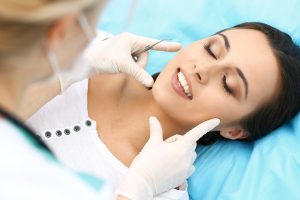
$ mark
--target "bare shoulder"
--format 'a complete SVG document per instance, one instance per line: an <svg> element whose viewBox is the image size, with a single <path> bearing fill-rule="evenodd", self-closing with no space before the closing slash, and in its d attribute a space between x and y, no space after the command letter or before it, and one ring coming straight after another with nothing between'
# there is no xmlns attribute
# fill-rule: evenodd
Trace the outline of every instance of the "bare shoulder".
<svg viewBox="0 0 300 200"><path fill-rule="evenodd" d="M139 96L144 94L147 89L133 78L131 76L124 74L100 74L102 75L97 75L90 78L89 80L87 104L88 104L88 112L90 117L98 122L99 121L103 121L102 117L104 116L108 119L108 115L116 115L112 114L113 110L117 108L121 101L124 102L123 99L131 100L135 99L133 97Z"/></svg>

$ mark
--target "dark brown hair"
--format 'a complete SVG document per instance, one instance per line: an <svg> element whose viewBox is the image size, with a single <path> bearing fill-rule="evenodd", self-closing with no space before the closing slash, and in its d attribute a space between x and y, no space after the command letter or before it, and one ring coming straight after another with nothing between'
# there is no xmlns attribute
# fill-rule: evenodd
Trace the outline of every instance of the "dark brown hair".
<svg viewBox="0 0 300 200"><path fill-rule="evenodd" d="M266 37L279 65L280 69L282 84L282 88L277 98L275 98L270 102L262 106L239 121L244 130L248 132L248 137L242 140L250 141L261 138L290 120L299 112L300 108L300 49L298 45L294 43L291 37L287 34L269 25L258 22L246 22L218 32L219 33L231 29L250 29L262 32ZM225 139L221 136L219 131L214 131L206 134L198 141L198 144L207 145L211 144L220 139ZM156 79L159 74L155 74L152 76Z"/></svg>

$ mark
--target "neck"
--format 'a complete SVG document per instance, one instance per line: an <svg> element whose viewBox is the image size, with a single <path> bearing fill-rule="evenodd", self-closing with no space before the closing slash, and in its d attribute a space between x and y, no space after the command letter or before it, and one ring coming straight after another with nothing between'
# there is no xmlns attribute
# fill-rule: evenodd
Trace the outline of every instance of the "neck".
<svg viewBox="0 0 300 200"><path fill-rule="evenodd" d="M132 78L123 74L113 75L104 74L102 75L94 76L89 80L88 99L88 115L97 122L97 130L101 139L115 156L125 164L129 166L132 161L135 157L142 149L148 140L150 132L149 123L149 117L153 116L157 117L161 124L163 131L163 137L165 139L178 133L185 133L184 128L180 127L176 121L169 116L164 111L155 100L152 95L152 91L147 89Z"/></svg>
<svg viewBox="0 0 300 200"><path fill-rule="evenodd" d="M0 67L0 106L6 110L7 111L17 116L18 114L18 108L21 102L22 97L27 84L26 81L26 77L24 77L24 73L20 72L19 70L15 69L12 67Z"/></svg>

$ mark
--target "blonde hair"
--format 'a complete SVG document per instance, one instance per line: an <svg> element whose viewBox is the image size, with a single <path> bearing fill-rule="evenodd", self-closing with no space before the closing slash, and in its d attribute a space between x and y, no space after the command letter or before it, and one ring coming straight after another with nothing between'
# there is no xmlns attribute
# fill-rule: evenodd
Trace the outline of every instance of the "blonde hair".
<svg viewBox="0 0 300 200"><path fill-rule="evenodd" d="M47 29L49 25L58 19L69 14L79 12L93 5L97 0L0 0L0 59L16 54L21 51L28 48L36 43L43 35Z"/></svg>

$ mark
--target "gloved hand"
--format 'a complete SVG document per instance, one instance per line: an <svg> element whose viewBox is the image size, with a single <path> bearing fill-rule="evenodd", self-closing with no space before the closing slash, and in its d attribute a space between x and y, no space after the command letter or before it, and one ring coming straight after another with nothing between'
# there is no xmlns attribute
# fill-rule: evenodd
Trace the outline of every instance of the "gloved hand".
<svg viewBox="0 0 300 200"><path fill-rule="evenodd" d="M117 194L124 196L132 200L147 200L153 199L153 196L177 187L183 183L195 170L193 163L196 158L195 147L196 149L196 141L209 131L216 127L220 123L220 119L212 119L202 123L181 137L178 136L169 138L168 142L163 141L163 135L161 126L159 122L154 116L149 119L150 127L150 138L142 150L133 161L129 169L129 172L126 177L117 190Z"/></svg>
<svg viewBox="0 0 300 200"><path fill-rule="evenodd" d="M122 33L118 35L105 40L101 38L97 38L89 47L85 53L86 58L88 59L90 64L92 68L92 73L125 73L133 76L137 80L147 87L151 87L153 84L153 78L144 69L147 63L148 56L148 52L144 52L138 56L138 60L139 61L135 62L131 55L134 51L142 49L148 45L156 43L159 40L139 36L128 33ZM171 52L178 51L181 47L179 43L173 42L169 42L163 41L152 48L152 50L167 51Z"/></svg>

